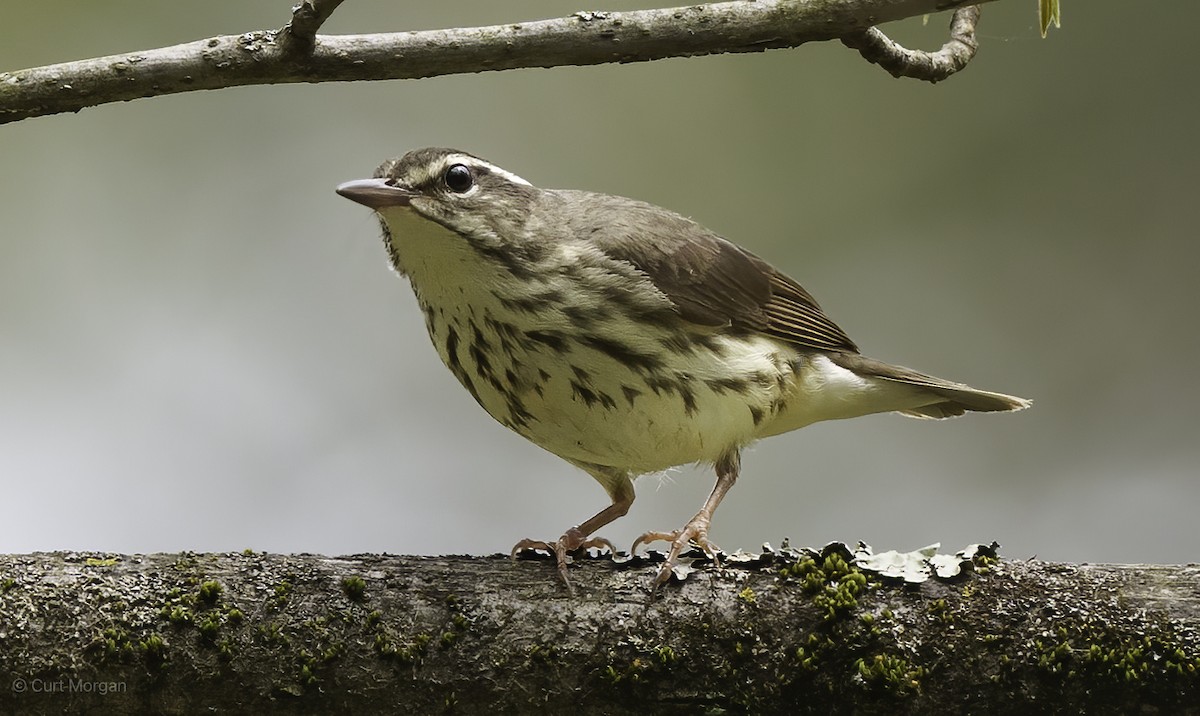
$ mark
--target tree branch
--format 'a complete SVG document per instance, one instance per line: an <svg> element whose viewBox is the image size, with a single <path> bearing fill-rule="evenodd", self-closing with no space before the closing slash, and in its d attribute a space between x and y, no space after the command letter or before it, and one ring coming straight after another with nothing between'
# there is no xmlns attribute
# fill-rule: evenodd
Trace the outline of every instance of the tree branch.
<svg viewBox="0 0 1200 716"><path fill-rule="evenodd" d="M875 24L958 7L978 0L881 0L735 1L685 7L624 12L579 12L564 18L484 27L369 35L311 36L341 0L305 0L283 30L254 31L235 36L222 36L175 46L0 73L0 124L102 104L197 90L261 84L422 78L450 74L522 68L646 61L672 57L751 52L797 46L810 41L860 35Z"/></svg>
<svg viewBox="0 0 1200 716"><path fill-rule="evenodd" d="M760 713L815 714L1200 714L1200 566L1073 565L977 558L976 571L916 585L861 572L842 545L818 554L782 550L715 569L705 567L651 595L646 588L654 567L582 558L572 570L579 596L569 599L547 562L514 562L504 558L218 554L94 555L63 553L0 556L0 713L390 713L402 702L408 712L630 714Z"/></svg>

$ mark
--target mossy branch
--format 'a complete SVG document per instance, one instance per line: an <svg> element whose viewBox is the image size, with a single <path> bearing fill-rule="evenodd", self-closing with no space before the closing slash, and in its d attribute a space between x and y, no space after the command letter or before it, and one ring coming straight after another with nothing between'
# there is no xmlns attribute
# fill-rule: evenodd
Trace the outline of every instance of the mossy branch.
<svg viewBox="0 0 1200 716"><path fill-rule="evenodd" d="M697 571L653 595L646 588L653 569L584 558L573 571L578 596L569 599L547 562L500 558L214 554L99 555L48 553L0 556L0 713L391 713L402 703L406 712L630 714L757 713L881 714L1200 713L1200 566L1076 565L985 559L972 574L914 585L873 577L834 555Z"/></svg>
<svg viewBox="0 0 1200 716"><path fill-rule="evenodd" d="M954 41L955 52L922 53L905 50L871 27L883 23L992 0L878 0L738 1L625 12L578 12L562 18L484 27L362 35L316 35L316 31L342 0L306 0L295 7L291 21L282 29L253 31L166 47L0 73L0 123L81 109L102 104L190 91L262 84L423 78L442 75L522 68L638 62L669 58L794 47L812 41L845 38L868 58L894 74L936 81L964 66L974 52L973 22L969 23L969 42ZM967 24L957 22L957 38Z"/></svg>

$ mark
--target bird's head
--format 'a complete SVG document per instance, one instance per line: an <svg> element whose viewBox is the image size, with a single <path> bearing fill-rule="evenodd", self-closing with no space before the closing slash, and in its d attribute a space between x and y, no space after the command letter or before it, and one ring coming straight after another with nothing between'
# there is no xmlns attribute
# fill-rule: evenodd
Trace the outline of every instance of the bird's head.
<svg viewBox="0 0 1200 716"><path fill-rule="evenodd" d="M376 171L373 178L346 182L337 188L336 193L378 211L386 229L396 211L411 212L470 240L487 241L492 238L521 236L524 232L512 230L523 223L539 193L529 182L483 159L462 151L444 148L427 148L411 151L401 157L386 161Z"/></svg>

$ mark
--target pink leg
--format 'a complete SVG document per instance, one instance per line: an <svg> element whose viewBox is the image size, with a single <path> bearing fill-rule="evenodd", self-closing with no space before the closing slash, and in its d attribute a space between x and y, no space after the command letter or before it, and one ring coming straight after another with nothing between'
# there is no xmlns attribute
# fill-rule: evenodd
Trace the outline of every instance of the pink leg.
<svg viewBox="0 0 1200 716"><path fill-rule="evenodd" d="M721 457L715 464L717 481L710 495L701 509L683 528L670 532L649 531L636 539L631 550L631 554L636 553L637 548L643 544L660 540L671 542L671 548L667 558L660 568L653 584L654 588L668 581L682 551L690 544L694 543L715 560L717 548L708 541L707 535L713 514L725 495L736 481L740 470L740 453L734 450Z"/></svg>
<svg viewBox="0 0 1200 716"><path fill-rule="evenodd" d="M555 555L560 578L571 594L575 594L567 573L567 558L568 554L579 549L594 548L606 548L611 554L616 555L616 549L609 540L602 538L588 538L592 533L626 514L633 502L635 497L631 481L622 472L621 479L611 482L601 481L609 490L613 503L582 523L567 530L557 541L550 543L544 541L527 539L522 540L514 546L511 553L514 558L519 551L527 549L543 550Z"/></svg>

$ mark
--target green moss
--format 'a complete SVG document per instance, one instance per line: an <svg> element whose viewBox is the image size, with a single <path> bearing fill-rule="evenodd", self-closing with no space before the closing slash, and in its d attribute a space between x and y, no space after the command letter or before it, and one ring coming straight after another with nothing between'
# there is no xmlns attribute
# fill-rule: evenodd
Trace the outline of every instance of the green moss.
<svg viewBox="0 0 1200 716"><path fill-rule="evenodd" d="M14 588L17 584L16 580L12 578L4 578L0 583L0 594L4 594L8 592Z"/></svg>
<svg viewBox="0 0 1200 716"><path fill-rule="evenodd" d="M273 621L265 624L261 624L258 628L258 633L266 643L281 646L285 646L290 645L291 641L289 637L283 632L282 625L278 622Z"/></svg>
<svg viewBox="0 0 1200 716"><path fill-rule="evenodd" d="M934 619L943 624L951 624L954 620L953 614L948 604L945 599L938 599L929 603L927 609L929 613Z"/></svg>
<svg viewBox="0 0 1200 716"><path fill-rule="evenodd" d="M882 653L871 657L858 659L854 665L865 686L874 689L881 689L895 696L906 696L919 693L921 689L921 680L926 673L922 666L913 666L905 659L897 655Z"/></svg>
<svg viewBox="0 0 1200 716"><path fill-rule="evenodd" d="M640 683L645 677L645 673L652 667L651 663L640 657L635 657L625 664L609 663L601 673L601 680L612 686L622 684L626 685Z"/></svg>
<svg viewBox="0 0 1200 716"><path fill-rule="evenodd" d="M857 596L867 584L866 576L859 571L850 571L839 577L836 583L827 583L813 598L813 603L824 611L824 619L829 622L848 615L858 607Z"/></svg>
<svg viewBox="0 0 1200 716"><path fill-rule="evenodd" d="M816 672L823 663L825 653L835 649L837 645L830 636L816 633L810 633L803 644L797 648L793 654L794 658L804 672Z"/></svg>
<svg viewBox="0 0 1200 716"><path fill-rule="evenodd" d="M601 678L603 680L611 685L617 685L622 679L621 672L614 666L610 664L601 672Z"/></svg>
<svg viewBox="0 0 1200 716"><path fill-rule="evenodd" d="M819 663L818 657L815 651L811 652L806 647L802 646L797 648L794 654L794 658L798 662L801 669L809 672L816 671Z"/></svg>
<svg viewBox="0 0 1200 716"><path fill-rule="evenodd" d="M362 577L356 576L345 577L341 581L341 587L343 592L351 601L360 602L365 599L366 583Z"/></svg>
<svg viewBox="0 0 1200 716"><path fill-rule="evenodd" d="M341 645L331 645L322 652L321 657L321 661L324 663L328 663L336 660L342 656L344 649Z"/></svg>
<svg viewBox="0 0 1200 716"><path fill-rule="evenodd" d="M469 631L470 620L460 612L460 602L455 597L445 600L451 610L441 631L431 633L397 633L395 626L386 621L384 614L377 609L367 614L362 622L367 629L367 638L372 640L372 648L381 659L408 664L419 664L424 662L431 644L435 644L441 649L450 649L459 644ZM531 647L526 653L532 658L543 660L548 656ZM341 619L351 625L353 620L348 614Z"/></svg>
<svg viewBox="0 0 1200 716"><path fill-rule="evenodd" d="M1084 678L1090 683L1106 683L1119 690L1121 684L1164 681L1192 689L1200 680L1200 655L1189 654L1176 645L1178 638L1170 622L1163 622L1149 632L1136 636L1121 635L1113 632L1109 626L1096 620L1067 620L1060 623L1054 631L1033 642L1038 667L1046 673L1067 681Z"/></svg>
<svg viewBox="0 0 1200 716"><path fill-rule="evenodd" d="M984 554L976 554L972 559L974 565L977 572L984 573L988 573L991 567L999 561L997 557L991 556Z"/></svg>
<svg viewBox="0 0 1200 716"><path fill-rule="evenodd" d="M139 643L139 648L148 669L152 671L160 669L164 667L167 656L166 644L162 637L155 633L151 633Z"/></svg>
<svg viewBox="0 0 1200 716"><path fill-rule="evenodd" d="M209 605L215 604L217 600L221 595L223 591L222 585L216 581L207 581L200 584L198 595L200 601Z"/></svg>
<svg viewBox="0 0 1200 716"><path fill-rule="evenodd" d="M449 647L454 645L462 634L467 632L471 624L467 616L462 613L462 602L456 595L447 595L445 602L449 610L449 628L441 636L441 643L443 647Z"/></svg>
<svg viewBox="0 0 1200 716"><path fill-rule="evenodd" d="M220 630L221 624L220 615L211 613L199 618L196 624L201 637L205 642L214 643Z"/></svg>
<svg viewBox="0 0 1200 716"><path fill-rule="evenodd" d="M194 572L199 566L194 552L182 552L172 565L172 569L181 572Z"/></svg>
<svg viewBox="0 0 1200 716"><path fill-rule="evenodd" d="M525 652L527 660L532 663L545 664L549 664L556 663L560 657L560 653L558 647L553 644L534 644L527 648Z"/></svg>
<svg viewBox="0 0 1200 716"><path fill-rule="evenodd" d="M118 627L108 627L101 631L93 641L88 645L86 652L90 655L96 657L102 662L129 662L136 653L137 646L125 629Z"/></svg>
<svg viewBox="0 0 1200 716"><path fill-rule="evenodd" d="M833 621L848 615L858 607L857 595L869 584L866 575L860 570L847 562L841 554L835 552L818 559L806 555L780 570L780 577L799 582L802 590L812 596L814 604L822 610L826 621Z"/></svg>
<svg viewBox="0 0 1200 716"><path fill-rule="evenodd" d="M789 564L779 571L780 577L799 581L805 592L814 592L819 590L826 580L824 572L813 557L806 555L796 561Z"/></svg>
<svg viewBox="0 0 1200 716"><path fill-rule="evenodd" d="M159 612L160 618L169 622L178 629L194 624L202 627L202 635L208 637L214 627L210 622L217 619L217 626L220 626L219 616L197 616L216 604L223 592L223 587L216 581L202 581L197 577L190 577L184 580L186 584L197 587L196 592L188 591L178 587L173 588L166 594Z"/></svg>
<svg viewBox="0 0 1200 716"><path fill-rule="evenodd" d="M273 596L267 600L266 606L269 611L279 611L286 605L293 591L294 587L290 580L291 575L278 583L273 590Z"/></svg>
<svg viewBox="0 0 1200 716"><path fill-rule="evenodd" d="M739 600L750 605L756 604L756 595L754 591L751 587L747 586L737 595Z"/></svg>
<svg viewBox="0 0 1200 716"><path fill-rule="evenodd" d="M182 605L176 604L177 605L165 606L160 614L165 614L165 618L174 626L179 627L183 627L193 623L193 615L190 609Z"/></svg>
<svg viewBox="0 0 1200 716"><path fill-rule="evenodd" d="M374 648L377 654L383 658L392 659L405 664L418 664L422 662L427 651L428 645L432 638L427 634L422 633L415 636L411 642L403 643L397 643L387 632L381 631L376 633L374 644Z"/></svg>
<svg viewBox="0 0 1200 716"><path fill-rule="evenodd" d="M669 645L661 644L654 646L649 646L640 641L624 644L624 650L615 650L608 653L608 662L599 674L600 681L610 686L619 685L630 687L636 684L652 685L660 682L664 673L669 672L680 659L680 655ZM735 642L733 649L748 655L751 648L740 642Z"/></svg>
<svg viewBox="0 0 1200 716"><path fill-rule="evenodd" d="M657 647L653 652L661 665L669 665L677 660L676 654L672 648L665 645Z"/></svg>
<svg viewBox="0 0 1200 716"><path fill-rule="evenodd" d="M299 681L302 685L307 686L315 683L317 679L312 670L312 667L308 664L302 664L299 676Z"/></svg>
<svg viewBox="0 0 1200 716"><path fill-rule="evenodd" d="M304 648L300 649L297 655L298 672L296 676L296 682L301 688L311 686L320 681L323 667L340 658L343 653L343 647L339 645L331 645L315 652ZM288 693L296 693L293 689Z"/></svg>

